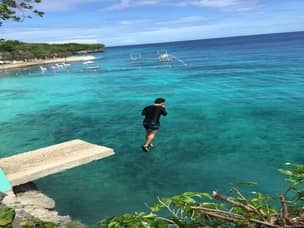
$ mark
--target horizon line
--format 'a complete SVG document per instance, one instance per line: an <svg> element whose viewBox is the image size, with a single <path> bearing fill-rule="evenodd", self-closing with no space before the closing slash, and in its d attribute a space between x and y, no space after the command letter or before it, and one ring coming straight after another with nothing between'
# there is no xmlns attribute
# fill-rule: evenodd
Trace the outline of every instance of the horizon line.
<svg viewBox="0 0 304 228"><path fill-rule="evenodd" d="M302 31L293 31L283 32L265 33L252 34L244 35L236 35L220 37L204 38L199 39L181 40L169 41L161 42L149 43L131 44L122 45L108 46L105 45L106 48L118 48L122 47L139 46L147 45L162 44L172 43L183 42L197 41L206 40L212 40L221 39L232 38L245 37L256 36L271 35L280 34L293 33L297 33L304 32L304 30Z"/></svg>

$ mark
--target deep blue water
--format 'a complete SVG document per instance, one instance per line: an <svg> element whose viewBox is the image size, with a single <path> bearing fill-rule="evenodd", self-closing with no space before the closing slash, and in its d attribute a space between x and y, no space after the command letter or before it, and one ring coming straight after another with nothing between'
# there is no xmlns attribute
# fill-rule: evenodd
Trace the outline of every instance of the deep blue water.
<svg viewBox="0 0 304 228"><path fill-rule="evenodd" d="M186 191L196 191L209 192L216 189L226 194L230 182L257 181L259 185L254 189L268 193L277 193L285 189L284 178L276 171L286 162L304 163L304 32L292 33L192 41L110 48L104 53L96 55L102 68L97 71L82 71L83 63L74 63L66 70L42 73L37 67L24 70L1 72L0 85L0 157L7 156L77 138L114 148L115 156L98 161L58 174L43 178L35 182L41 190L56 200L58 209L61 214L69 214L74 218L91 224L106 216L146 209L145 203L154 202L157 196L168 196ZM140 148L144 141L141 112L143 107L152 103L156 97L164 97L167 101L168 116L161 119L161 126L155 142L157 147L148 153L143 153ZM168 63L159 63L156 58L158 50L166 50L185 62L187 67L176 61ZM141 51L143 58L142 62L131 62L129 58L130 52Z"/></svg>

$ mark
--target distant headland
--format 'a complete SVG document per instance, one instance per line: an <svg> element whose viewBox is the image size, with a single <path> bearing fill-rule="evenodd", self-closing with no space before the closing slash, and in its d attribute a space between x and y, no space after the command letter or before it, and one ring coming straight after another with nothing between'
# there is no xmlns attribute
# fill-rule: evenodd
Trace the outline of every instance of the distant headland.
<svg viewBox="0 0 304 228"><path fill-rule="evenodd" d="M28 43L22 42L15 40L8 40L0 39L0 70L36 65L43 64L58 62L83 61L89 60L95 57L87 55L90 53L103 52L106 47L102 44L87 44L71 43L59 44L37 43Z"/></svg>

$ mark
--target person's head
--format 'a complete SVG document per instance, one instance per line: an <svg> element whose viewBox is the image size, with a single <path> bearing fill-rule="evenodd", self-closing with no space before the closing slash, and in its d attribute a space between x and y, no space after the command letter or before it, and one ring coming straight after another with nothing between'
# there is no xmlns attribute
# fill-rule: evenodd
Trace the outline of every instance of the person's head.
<svg viewBox="0 0 304 228"><path fill-rule="evenodd" d="M155 98L154 104L159 105L164 105L165 103L165 99L163 98L157 98L156 100Z"/></svg>

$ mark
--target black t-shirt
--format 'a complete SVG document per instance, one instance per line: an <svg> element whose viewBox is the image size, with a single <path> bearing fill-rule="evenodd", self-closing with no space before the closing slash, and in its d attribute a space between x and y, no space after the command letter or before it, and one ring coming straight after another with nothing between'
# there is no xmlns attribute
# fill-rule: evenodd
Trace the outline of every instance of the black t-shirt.
<svg viewBox="0 0 304 228"><path fill-rule="evenodd" d="M146 116L143 122L150 123L152 123L159 124L159 120L161 115L166 116L167 114L167 113L164 107L157 105L152 105L145 107L142 111L142 115Z"/></svg>

